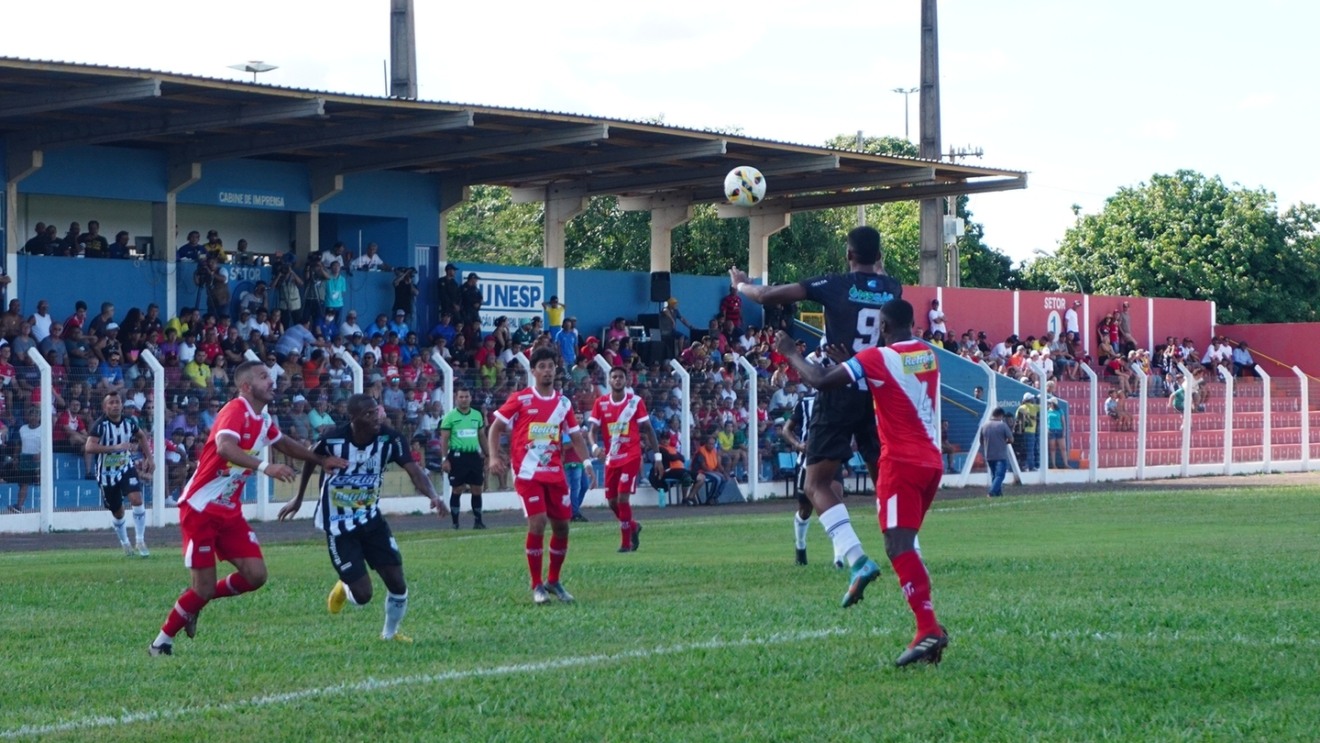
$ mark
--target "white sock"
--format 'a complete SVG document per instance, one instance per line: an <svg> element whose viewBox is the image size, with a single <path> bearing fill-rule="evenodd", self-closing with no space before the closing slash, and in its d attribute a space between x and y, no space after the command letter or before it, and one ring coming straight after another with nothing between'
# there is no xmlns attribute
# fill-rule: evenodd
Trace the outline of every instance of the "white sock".
<svg viewBox="0 0 1320 743"><path fill-rule="evenodd" d="M358 601L349 585L345 583L345 590L347 598L349 603L355 606L361 606L361 603Z"/></svg>
<svg viewBox="0 0 1320 743"><path fill-rule="evenodd" d="M132 511L137 544L145 544L146 518L146 510L143 504L138 506L134 506Z"/></svg>
<svg viewBox="0 0 1320 743"><path fill-rule="evenodd" d="M393 638L397 632L399 625L406 613L408 601L407 593L400 595L387 592L387 598L385 604L385 621L382 636L385 639Z"/></svg>
<svg viewBox="0 0 1320 743"><path fill-rule="evenodd" d="M112 521L112 523L121 545L126 546L130 544L127 533L126 519L119 518Z"/></svg>
<svg viewBox="0 0 1320 743"><path fill-rule="evenodd" d="M836 556L841 554L849 567L865 554L860 542L851 524L846 507L842 502L821 513L819 519L833 543Z"/></svg>
<svg viewBox="0 0 1320 743"><path fill-rule="evenodd" d="M175 639L164 633L164 631L160 631L156 639L153 643L155 646L172 645L174 640Z"/></svg>
<svg viewBox="0 0 1320 743"><path fill-rule="evenodd" d="M799 514L794 513L794 523L795 545L797 549L805 549L807 545L806 540L810 520L802 520Z"/></svg>

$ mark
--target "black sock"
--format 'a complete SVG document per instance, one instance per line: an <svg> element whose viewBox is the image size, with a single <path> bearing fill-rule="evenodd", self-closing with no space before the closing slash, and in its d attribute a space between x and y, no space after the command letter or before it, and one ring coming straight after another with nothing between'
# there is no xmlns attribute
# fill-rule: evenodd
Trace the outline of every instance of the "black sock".
<svg viewBox="0 0 1320 743"><path fill-rule="evenodd" d="M461 501L461 497L459 493L455 492L451 494L449 501L449 509L450 507L452 521L454 525L458 525Z"/></svg>
<svg viewBox="0 0 1320 743"><path fill-rule="evenodd" d="M478 494L474 494L471 498L472 509L475 521L480 522L482 521L482 495Z"/></svg>

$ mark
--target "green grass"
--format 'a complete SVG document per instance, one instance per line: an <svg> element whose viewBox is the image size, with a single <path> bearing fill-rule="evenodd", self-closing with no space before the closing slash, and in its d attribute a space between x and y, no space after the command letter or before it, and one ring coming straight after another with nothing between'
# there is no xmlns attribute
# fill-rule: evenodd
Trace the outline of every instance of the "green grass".
<svg viewBox="0 0 1320 743"><path fill-rule="evenodd" d="M212 603L202 616L197 640L180 639L173 658L148 658L146 648L186 577L175 554L129 562L111 550L0 555L0 627L4 627L0 738L28 731L44 739L265 741L272 740L919 740L1314 740L1320 730L1320 492L1298 488L1115 493L940 503L921 534L938 613L954 638L941 666L894 670L891 661L912 636L912 618L888 572L853 610L837 608L846 578L828 565L828 545L818 527L812 526L809 568L793 567L790 515L748 516L717 512L700 519L649 522L641 553L616 555L617 529L597 522L575 531L564 581L579 603L534 608L529 599L520 530L402 535L412 603L403 629L418 641L410 647L380 642L383 586L371 606L331 618L323 604L334 577L321 542L267 547L272 581L257 594ZM882 552L870 505L855 497L849 503L865 545Z"/></svg>

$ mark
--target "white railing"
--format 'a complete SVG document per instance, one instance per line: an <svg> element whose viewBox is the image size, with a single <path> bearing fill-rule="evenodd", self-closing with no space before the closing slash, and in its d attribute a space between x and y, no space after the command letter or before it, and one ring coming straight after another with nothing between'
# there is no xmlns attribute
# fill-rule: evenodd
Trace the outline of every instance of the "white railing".
<svg viewBox="0 0 1320 743"><path fill-rule="evenodd" d="M1098 478L1099 440L1099 415L1098 411L1099 399L1098 389L1099 385L1098 377L1088 364L1080 363L1079 368L1088 376L1088 389L1090 406L1089 413L1089 428L1090 434L1088 448L1088 482L1096 482Z"/></svg>
<svg viewBox="0 0 1320 743"><path fill-rule="evenodd" d="M1234 432L1234 378L1231 372L1221 365L1217 371L1225 385L1225 399L1226 403L1225 410L1223 450L1223 474L1232 475Z"/></svg>
<svg viewBox="0 0 1320 743"><path fill-rule="evenodd" d="M1273 466L1272 437L1273 418L1272 411L1272 376L1258 365L1256 370L1263 380L1263 453L1262 466L1264 472L1270 472ZM1301 413L1304 420L1309 417L1309 410L1303 408ZM1309 447L1309 439L1303 442L1303 448Z"/></svg>
<svg viewBox="0 0 1320 743"><path fill-rule="evenodd" d="M166 434L165 429L165 383L163 366L150 350L143 350L140 355L152 372L153 407L152 426L152 455L153 459L152 498L152 527L160 527L164 525L165 508L168 491L168 472L166 468L165 447Z"/></svg>
<svg viewBox="0 0 1320 743"><path fill-rule="evenodd" d="M263 474L258 472L254 481L256 488L256 520L265 520L267 515L268 507L273 491L273 479ZM244 355L246 360L264 364L263 360L251 349L247 349ZM270 447L262 447L259 458L264 463L270 463Z"/></svg>
<svg viewBox="0 0 1320 743"><path fill-rule="evenodd" d="M692 410L693 402L691 396L691 376L676 359L671 359L669 363L674 373L679 376L682 395L682 408L683 414L680 420L680 441L678 453L686 458L692 454L691 440Z"/></svg>
<svg viewBox="0 0 1320 743"><path fill-rule="evenodd" d="M364 377L362 367L354 357L344 349L339 349L334 354L343 361L350 370L353 380L353 390L354 394L362 394L364 389Z"/></svg>
<svg viewBox="0 0 1320 743"><path fill-rule="evenodd" d="M442 378L442 387L444 394L443 412L447 412L455 406L454 399L454 368L443 357L439 351L432 351L431 361L440 371ZM441 495L447 503L452 493L452 488L449 482L449 478L442 472L440 477L441 483Z"/></svg>
<svg viewBox="0 0 1320 743"><path fill-rule="evenodd" d="M748 500L756 500L760 477L758 413L758 389L756 367L740 354L736 361L746 375L747 404L748 408L747 419L748 460L747 464Z"/></svg>
<svg viewBox="0 0 1320 743"><path fill-rule="evenodd" d="M1192 412L1196 404L1196 399L1201 393L1201 386L1204 382L1198 382L1194 376L1181 361L1176 364L1183 376L1182 387L1183 400L1182 413L1179 476L1184 477L1188 476L1189 468L1192 427Z"/></svg>
<svg viewBox="0 0 1320 743"><path fill-rule="evenodd" d="M54 475L53 426L54 394L51 366L34 346L28 350L29 357L39 370L41 397L43 403L40 407L41 443L39 475L40 500L38 526L40 532L44 533L52 530L56 487ZM34 488L29 485L29 493Z"/></svg>
<svg viewBox="0 0 1320 743"><path fill-rule="evenodd" d="M1299 380L1299 391L1301 415L1301 439L1302 443L1301 456L1302 467L1306 470L1310 470L1310 454L1311 450L1310 427L1309 377L1298 367L1293 365L1292 370Z"/></svg>
<svg viewBox="0 0 1320 743"><path fill-rule="evenodd" d="M1138 380L1139 400L1138 410L1136 476L1136 480L1144 480L1147 455L1148 412L1149 386L1149 375L1140 369L1133 369ZM1099 431L1092 431L1093 435L1097 435Z"/></svg>

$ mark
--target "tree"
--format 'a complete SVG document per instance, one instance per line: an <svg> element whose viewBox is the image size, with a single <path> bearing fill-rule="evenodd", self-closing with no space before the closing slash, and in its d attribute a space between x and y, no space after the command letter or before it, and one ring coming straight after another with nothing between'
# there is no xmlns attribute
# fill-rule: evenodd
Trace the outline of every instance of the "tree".
<svg viewBox="0 0 1320 743"><path fill-rule="evenodd" d="M1317 320L1318 312L1314 299L1320 289L1320 247L1316 235L1320 210L1302 203L1278 215L1273 192L1226 186L1218 177L1213 178L1185 169L1170 175L1155 174L1149 182L1123 188L1107 200L1100 214L1082 216L1065 234L1053 262L1042 271L1063 284L1073 275L1089 292L1167 297L1217 301L1217 318L1227 323Z"/></svg>

